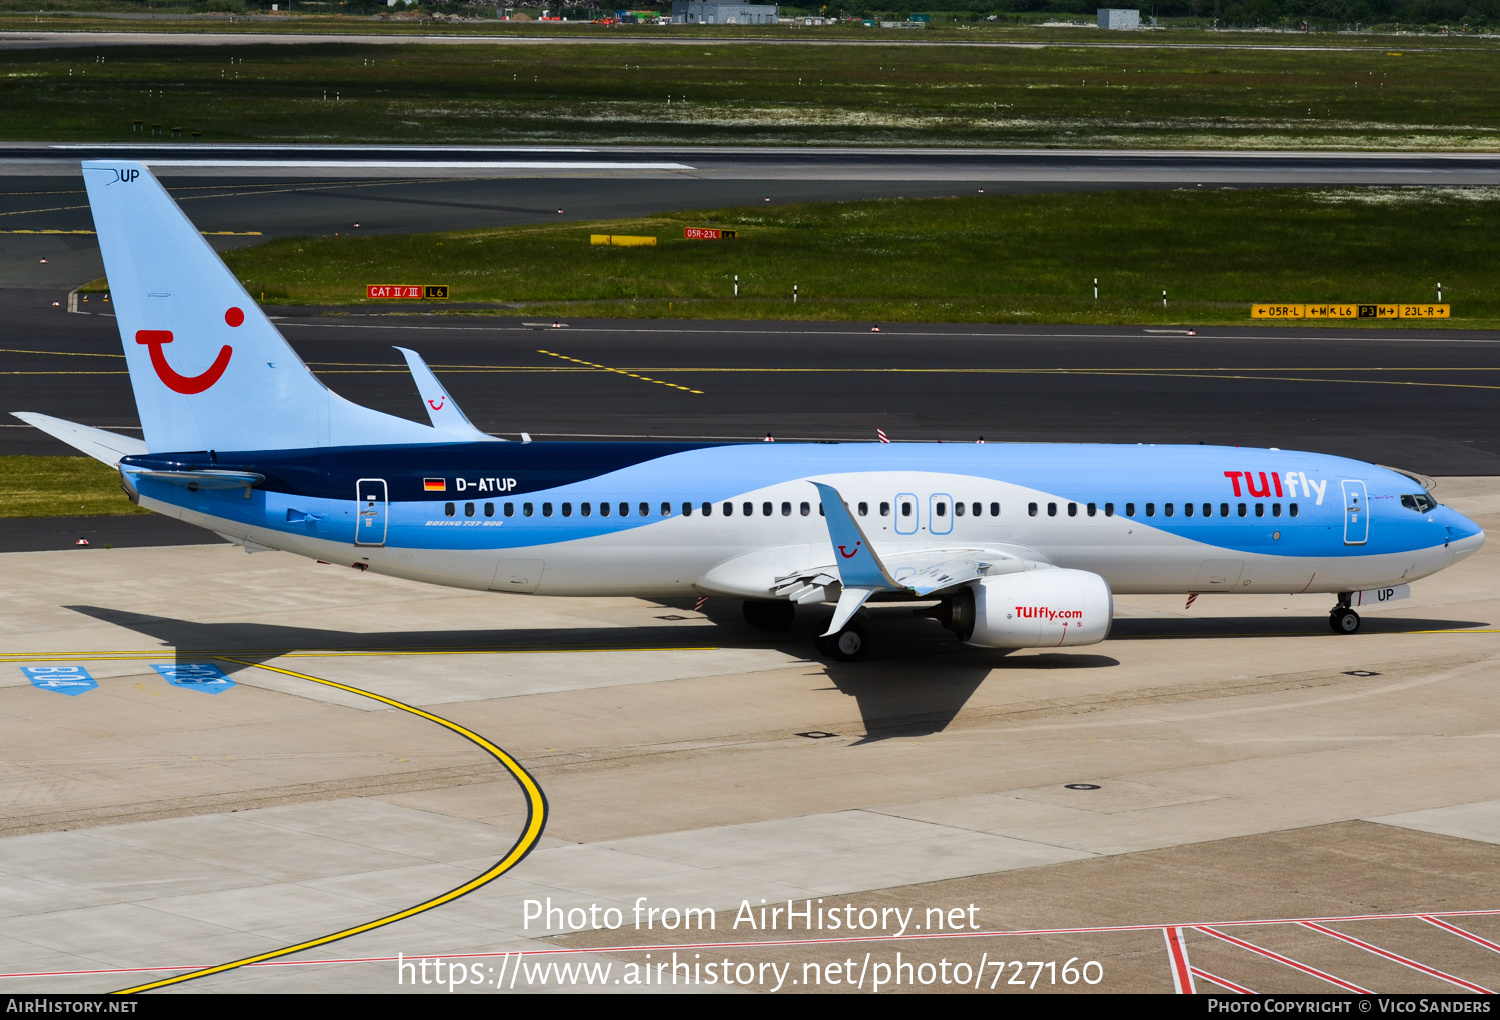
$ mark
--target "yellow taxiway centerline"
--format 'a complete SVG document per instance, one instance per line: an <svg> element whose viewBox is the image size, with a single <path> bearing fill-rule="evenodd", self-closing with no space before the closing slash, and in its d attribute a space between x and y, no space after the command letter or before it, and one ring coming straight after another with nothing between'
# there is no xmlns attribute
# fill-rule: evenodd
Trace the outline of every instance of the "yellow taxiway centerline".
<svg viewBox="0 0 1500 1020"><path fill-rule="evenodd" d="M504 750L480 735L456 723L402 702L345 684L277 667L221 656L221 661L263 669L366 697L438 724L477 745L501 763L515 778L527 800L527 817L524 829L509 851L493 866L471 880L419 904L365 923L279 949L119 990L115 994L136 994L283 957L376 929L412 917L461 897L483 886L518 865L535 846L542 834L547 820L547 803L544 793L531 775Z"/></svg>

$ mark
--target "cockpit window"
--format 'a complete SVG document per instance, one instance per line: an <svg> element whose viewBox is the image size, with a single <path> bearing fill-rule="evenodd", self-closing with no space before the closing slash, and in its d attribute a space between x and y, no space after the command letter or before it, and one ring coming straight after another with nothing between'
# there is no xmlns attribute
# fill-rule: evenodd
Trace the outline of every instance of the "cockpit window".
<svg viewBox="0 0 1500 1020"><path fill-rule="evenodd" d="M1421 513L1429 512L1437 508L1438 502L1429 494L1425 492L1418 494L1404 494L1400 497L1402 505L1411 510Z"/></svg>

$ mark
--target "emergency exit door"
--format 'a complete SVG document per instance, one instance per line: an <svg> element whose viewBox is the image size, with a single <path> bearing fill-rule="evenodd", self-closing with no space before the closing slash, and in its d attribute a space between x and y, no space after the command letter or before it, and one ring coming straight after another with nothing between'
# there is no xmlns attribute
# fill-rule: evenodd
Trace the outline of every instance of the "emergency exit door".
<svg viewBox="0 0 1500 1020"><path fill-rule="evenodd" d="M382 479L360 479L357 483L356 529L355 544L362 546L383 546L386 540L388 505L386 481Z"/></svg>

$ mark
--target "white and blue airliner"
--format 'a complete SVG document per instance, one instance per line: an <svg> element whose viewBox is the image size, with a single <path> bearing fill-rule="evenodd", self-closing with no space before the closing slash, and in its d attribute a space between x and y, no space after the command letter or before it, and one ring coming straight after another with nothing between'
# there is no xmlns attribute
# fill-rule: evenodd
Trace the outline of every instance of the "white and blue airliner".
<svg viewBox="0 0 1500 1020"><path fill-rule="evenodd" d="M1417 475L1335 456L1272 449L1087 444L679 443L508 442L483 434L470 423L415 351L402 350L431 418L427 425L356 405L331 391L313 375L148 170L138 162L85 161L83 171L143 431L140 440L30 412L17 416L119 470L124 488L138 505L215 531L250 550L273 549L443 586L555 596L723 597L743 600L746 620L770 631L789 627L800 604L835 607L819 648L836 659L858 659L869 645L861 607L871 600L921 603L962 640L993 649L1091 644L1109 635L1115 593L1331 593L1330 625L1337 633L1358 630L1360 605L1405 597L1411 584L1477 551L1485 540L1479 526L1433 499Z"/></svg>

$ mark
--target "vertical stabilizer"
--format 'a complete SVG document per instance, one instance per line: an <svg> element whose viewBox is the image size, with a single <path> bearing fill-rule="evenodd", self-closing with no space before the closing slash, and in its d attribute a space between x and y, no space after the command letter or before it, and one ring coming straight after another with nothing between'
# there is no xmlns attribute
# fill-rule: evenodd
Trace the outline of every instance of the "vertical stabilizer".
<svg viewBox="0 0 1500 1020"><path fill-rule="evenodd" d="M141 163L121 160L84 161L84 177L146 443L149 451L252 450L460 441L452 434L356 405L338 396L317 380L155 178Z"/></svg>

